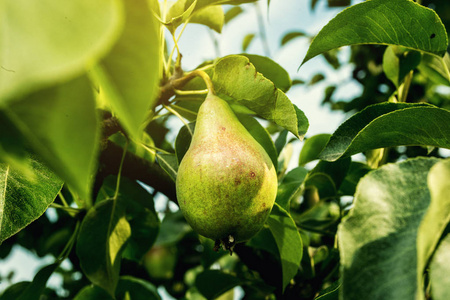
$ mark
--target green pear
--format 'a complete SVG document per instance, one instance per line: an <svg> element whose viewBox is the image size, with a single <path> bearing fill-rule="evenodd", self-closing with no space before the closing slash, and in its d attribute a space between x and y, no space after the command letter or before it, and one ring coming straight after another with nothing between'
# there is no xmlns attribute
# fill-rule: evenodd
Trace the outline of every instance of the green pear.
<svg viewBox="0 0 450 300"><path fill-rule="evenodd" d="M220 244L227 249L232 249L235 243L248 240L261 229L270 213L275 201L277 190L277 177L275 169L271 160L264 148L255 140L237 118L226 101L215 95L209 93L198 112L195 130L190 146L179 166L176 183L177 198L180 208L191 227L200 234L216 241L216 249Z"/></svg>

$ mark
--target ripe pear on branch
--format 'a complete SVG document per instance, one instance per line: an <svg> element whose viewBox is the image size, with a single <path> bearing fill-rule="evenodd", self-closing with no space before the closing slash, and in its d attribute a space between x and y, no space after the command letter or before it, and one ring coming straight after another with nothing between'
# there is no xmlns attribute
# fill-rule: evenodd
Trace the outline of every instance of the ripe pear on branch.
<svg viewBox="0 0 450 300"><path fill-rule="evenodd" d="M215 95L209 77L202 74L209 88L209 92L198 113L195 129L190 146L179 166L176 183L176 189L179 206L187 221L195 231L204 236L216 241L216 249L221 245L231 251L235 243L246 241L252 237L261 229L270 213L275 201L277 190L277 176L272 161L262 146L257 142L240 122L226 101Z"/></svg>

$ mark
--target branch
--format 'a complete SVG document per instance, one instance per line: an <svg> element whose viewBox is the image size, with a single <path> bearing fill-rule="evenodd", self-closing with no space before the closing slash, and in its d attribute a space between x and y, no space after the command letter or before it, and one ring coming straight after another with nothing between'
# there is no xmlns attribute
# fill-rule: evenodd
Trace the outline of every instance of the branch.
<svg viewBox="0 0 450 300"><path fill-rule="evenodd" d="M131 179L138 180L154 188L156 192L161 192L174 202L177 203L175 184L166 172L156 163L152 163L135 155L128 152L125 157L122 170L122 176L125 176ZM121 158L123 154L123 149L117 145L109 141L105 141L99 160L100 162L99 170L97 174L94 186L94 199L99 191L105 178L109 175L118 175Z"/></svg>

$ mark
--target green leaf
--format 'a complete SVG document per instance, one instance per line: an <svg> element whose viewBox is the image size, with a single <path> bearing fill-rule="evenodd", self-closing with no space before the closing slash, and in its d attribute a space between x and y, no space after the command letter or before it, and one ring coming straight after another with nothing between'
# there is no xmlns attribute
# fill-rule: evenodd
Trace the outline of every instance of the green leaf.
<svg viewBox="0 0 450 300"><path fill-rule="evenodd" d="M286 130L282 130L279 134L275 141L275 147L277 151L278 156L280 155L282 151L286 144L287 140L288 131Z"/></svg>
<svg viewBox="0 0 450 300"><path fill-rule="evenodd" d="M450 234L447 235L441 242L434 255L430 265L431 294L433 300L446 300L450 292L450 277L448 276L449 272L450 258Z"/></svg>
<svg viewBox="0 0 450 300"><path fill-rule="evenodd" d="M360 179L364 176L370 171L372 170L368 165L363 163L357 162L351 162L349 169L340 187L339 192L342 195L346 195L353 196L356 190L356 187Z"/></svg>
<svg viewBox="0 0 450 300"><path fill-rule="evenodd" d="M276 202L267 221L267 222L275 240L279 251L282 268L282 289L284 290L291 280L298 272L303 252L302 240L298 231L295 223L291 216L280 206Z"/></svg>
<svg viewBox="0 0 450 300"><path fill-rule="evenodd" d="M302 167L298 167L293 169L286 174L282 181L279 185L277 192L276 203L278 203L281 207L287 211L289 211L289 205L291 201L297 194L300 190L308 172L309 171Z"/></svg>
<svg viewBox="0 0 450 300"><path fill-rule="evenodd" d="M125 26L121 36L110 52L105 58L100 65L94 68L93 75L98 81L100 85L100 93L104 93L119 121L133 138L140 139L143 128L143 124L151 109L156 105L159 82L160 58L159 23L151 12L146 0L128 0L124 2L126 15Z"/></svg>
<svg viewBox="0 0 450 300"><path fill-rule="evenodd" d="M77 243L77 255L80 260L80 265L83 271L90 281L106 290L110 295L114 295L115 290L119 277L120 266L122 257L122 253L131 234L130 226L125 217L125 211L113 200L106 200L97 204L89 210L82 223Z"/></svg>
<svg viewBox="0 0 450 300"><path fill-rule="evenodd" d="M42 215L58 194L64 183L43 164L31 156L30 161L30 169L33 173L34 180L27 177L13 169L4 163L0 163L0 243L25 227Z"/></svg>
<svg viewBox="0 0 450 300"><path fill-rule="evenodd" d="M242 51L245 52L246 52L251 43L255 37L255 34L251 33L248 33L244 38L242 44Z"/></svg>
<svg viewBox="0 0 450 300"><path fill-rule="evenodd" d="M174 34L178 26L187 21L192 14L197 4L197 0L192 1L186 0L178 0L171 6L164 19L163 24L166 25L169 30Z"/></svg>
<svg viewBox="0 0 450 300"><path fill-rule="evenodd" d="M331 136L330 134L318 134L306 139L301 150L299 158L299 166L303 166L312 161L319 159L319 155L329 140Z"/></svg>
<svg viewBox="0 0 450 300"><path fill-rule="evenodd" d="M193 122L188 124L188 125L190 129L189 131L186 126L183 126L179 131L175 141L175 149L178 165L180 164L185 154L188 150L192 139L192 135L190 134L194 133L195 129L195 122Z"/></svg>
<svg viewBox="0 0 450 300"><path fill-rule="evenodd" d="M114 300L114 298L110 295L103 289L96 286L91 285L85 287L75 296L74 300L100 300L98 299L105 300Z"/></svg>
<svg viewBox="0 0 450 300"><path fill-rule="evenodd" d="M297 31L292 31L294 32L290 32L284 35L281 41L281 46L285 45L285 44L294 39L298 37L303 37L307 35L303 32Z"/></svg>
<svg viewBox="0 0 450 300"><path fill-rule="evenodd" d="M314 75L310 80L308 84L309 85L313 85L325 79L325 77L322 73L318 73Z"/></svg>
<svg viewBox="0 0 450 300"><path fill-rule="evenodd" d="M383 58L383 69L387 77L393 82L396 87L399 87L402 82L404 78L409 72L413 70L420 64L422 56L420 52L414 51L409 51L403 50L398 47L394 46L390 46L386 48Z"/></svg>
<svg viewBox="0 0 450 300"><path fill-rule="evenodd" d="M157 300L161 299L158 294L155 286L148 282L144 280L130 276L122 276L119 281L116 292L116 299L144 300ZM130 298L125 298L128 296Z"/></svg>
<svg viewBox="0 0 450 300"><path fill-rule="evenodd" d="M338 280L330 286L324 290L320 292L319 296L314 299L316 300L339 300L339 289L341 288L341 284L342 284L340 280Z"/></svg>
<svg viewBox="0 0 450 300"><path fill-rule="evenodd" d="M19 172L31 179L34 173L30 169L30 161L26 151L27 146L26 139L22 135L22 134L10 120L4 112L0 110L0 133L1 131L0 140L0 163L5 163Z"/></svg>
<svg viewBox="0 0 450 300"><path fill-rule="evenodd" d="M241 280L238 278L230 274L228 274L218 270L206 270L196 276L195 284L199 292L208 299L215 299L224 293L233 288L241 284Z"/></svg>
<svg viewBox="0 0 450 300"><path fill-rule="evenodd" d="M128 140L127 152L146 160L154 164L156 155L149 151L147 147L154 147L154 142L150 136L144 131L140 140L142 144L136 142L132 140ZM119 132L109 137L108 139L117 145L124 149L125 145L127 145L127 138L123 134Z"/></svg>
<svg viewBox="0 0 450 300"><path fill-rule="evenodd" d="M91 84L86 77L81 77L64 84L37 92L9 106L5 111L10 119L30 143L35 151L54 172L69 184L79 195L82 200L89 199L94 171L96 170L99 132L99 126Z"/></svg>
<svg viewBox="0 0 450 300"><path fill-rule="evenodd" d="M255 67L251 64L248 58L237 55L232 55L220 59L215 65L212 80L217 92L225 94L237 100L239 104L243 105L256 113L260 116L268 120L272 121L290 131L297 137L302 139L309 125L306 117L303 112L296 107L281 90L276 88L272 82L264 77L256 71Z"/></svg>
<svg viewBox="0 0 450 300"><path fill-rule="evenodd" d="M438 16L433 10L422 6L410 0L371 0L350 7L341 12L324 27L314 39L302 63L303 64L317 55L330 50L344 46L360 44L383 44L396 45L437 55L443 56L447 50L448 40L446 30Z"/></svg>
<svg viewBox="0 0 450 300"><path fill-rule="evenodd" d="M223 10L221 6L217 5L213 6L209 6L202 9L198 11L194 14L190 20L190 23L193 23L205 25L219 33L221 33L225 18Z"/></svg>
<svg viewBox="0 0 450 300"><path fill-rule="evenodd" d="M225 13L225 17L224 22L226 24L230 22L230 21L234 19L238 16L243 12L243 9L239 6L235 6L231 8Z"/></svg>
<svg viewBox="0 0 450 300"><path fill-rule="evenodd" d="M45 288L48 280L55 270L59 267L59 263L55 263L50 265L46 266L39 270L35 276L33 280L23 291L20 296L16 300L39 300L41 295Z"/></svg>
<svg viewBox="0 0 450 300"><path fill-rule="evenodd" d="M187 223L181 211L178 211L174 213L166 214L161 224L160 231L156 241L155 245L160 246L172 245L174 244L184 237L185 234L192 231L192 229Z"/></svg>
<svg viewBox="0 0 450 300"><path fill-rule="evenodd" d="M450 86L450 56L447 52L443 58L434 56L435 55L430 55L424 54L420 65L418 67L419 71L432 80L437 83L445 85Z"/></svg>
<svg viewBox="0 0 450 300"><path fill-rule="evenodd" d="M440 160L429 158L418 158L395 164L389 164L371 172L362 179L358 185L354 202L354 207L346 219L339 226L338 234L339 248L341 252L341 272L343 279L341 295L343 299L356 299L363 295L368 299L415 299L417 288L417 238L420 222L426 211L430 202L430 193L426 187L428 171Z"/></svg>
<svg viewBox="0 0 450 300"><path fill-rule="evenodd" d="M154 207L154 203L152 195L137 182L122 176L118 196L119 207L125 208L126 217L131 229L131 235L122 256L128 259L140 262L156 240L159 231L160 223ZM105 194L111 198L114 196L117 177L110 176L105 180L102 188Z"/></svg>
<svg viewBox="0 0 450 300"><path fill-rule="evenodd" d="M308 190L313 186L317 192L320 199L326 199L333 198L338 196L338 191L341 184L346 175L349 168L351 162L351 158L345 158L333 162L321 161L309 172L305 181L305 186Z"/></svg>
<svg viewBox="0 0 450 300"><path fill-rule="evenodd" d="M178 168L178 160L176 155L172 154L166 154L158 153L157 155L157 159L158 163L161 167L170 177L175 183L176 181L177 174Z"/></svg>
<svg viewBox="0 0 450 300"><path fill-rule="evenodd" d="M431 169L428 175L428 185L431 196L431 203L420 225L417 239L418 261L417 272L418 270L418 285L423 287L423 275L428 262L436 249L442 235L450 221L450 183L448 179L450 178L450 159L448 159L435 164Z"/></svg>
<svg viewBox="0 0 450 300"><path fill-rule="evenodd" d="M268 79L278 88L284 92L287 92L291 86L291 80L288 72L277 63L271 59L267 57L258 55L246 54L241 54L249 59L250 63L254 66L257 72L261 73L264 77Z"/></svg>
<svg viewBox="0 0 450 300"><path fill-rule="evenodd" d="M2 293L0 297L0 300L17 300L21 293L32 283L28 281L23 281L14 284L5 289Z"/></svg>
<svg viewBox="0 0 450 300"><path fill-rule="evenodd" d="M347 157L371 149L382 148L403 145L426 145L446 148L450 148L450 111L425 104L387 103L382 103L369 106L346 121L334 132L325 148L320 155L321 160L334 161L341 157Z"/></svg>
<svg viewBox="0 0 450 300"><path fill-rule="evenodd" d="M16 1L2 1L0 16L2 23L0 31L0 66L0 102L4 102L13 97L21 97L36 90L68 80L83 73L86 65L100 59L110 48L115 41L122 26L122 12L120 1L114 0L101 0L93 2L88 0L72 1L67 3L49 0L18 0Z"/></svg>

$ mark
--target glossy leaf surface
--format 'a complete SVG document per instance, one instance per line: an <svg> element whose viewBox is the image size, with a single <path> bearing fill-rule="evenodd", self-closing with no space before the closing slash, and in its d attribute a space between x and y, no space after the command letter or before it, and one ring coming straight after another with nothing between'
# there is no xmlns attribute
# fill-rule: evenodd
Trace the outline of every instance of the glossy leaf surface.
<svg viewBox="0 0 450 300"><path fill-rule="evenodd" d="M370 106L353 116L346 121L334 132L325 148L320 154L320 158L329 161L333 161L341 157L345 157L371 149L389 147L403 145L426 145L446 148L450 148L450 111L425 104L387 103L383 103Z"/></svg>
<svg viewBox="0 0 450 300"><path fill-rule="evenodd" d="M29 178L20 173L3 163L0 163L0 243L25 227L42 215L57 196L62 187L63 182L42 163L34 158L31 158L31 169L34 179Z"/></svg>
<svg viewBox="0 0 450 300"><path fill-rule="evenodd" d="M245 106L267 120L270 120L292 132L296 137L303 138L309 125L307 118L301 110L297 108L281 90L276 88L272 82L257 72L255 68L246 57L236 55L232 55L221 59L215 64L212 80L218 93L223 93L235 99L241 104Z"/></svg>
<svg viewBox="0 0 450 300"><path fill-rule="evenodd" d="M297 274L303 253L302 241L294 220L292 218L282 207L275 203L271 213L267 221L270 230L276 242L279 251L282 268L282 286L284 290L292 278Z"/></svg>
<svg viewBox="0 0 450 300"><path fill-rule="evenodd" d="M80 262L81 268L90 281L106 290L110 295L114 295L115 290L119 279L119 275L122 253L125 248L126 243L131 235L130 225L126 219L124 210L119 208L113 200L106 200L99 203L89 210L82 223L76 249Z"/></svg>
<svg viewBox="0 0 450 300"><path fill-rule="evenodd" d="M319 54L343 46L362 44L384 44L397 45L438 55L443 56L447 50L448 38L445 28L438 16L434 11L409 0L371 0L349 7L339 14L324 27L314 39L304 59L302 64Z"/></svg>
<svg viewBox="0 0 450 300"><path fill-rule="evenodd" d="M347 218L339 226L338 234L341 253L341 271L343 275L343 283L340 297L347 298L358 298L360 294L371 299L389 298L394 299L414 299L418 288L417 281L417 238L420 222L430 203L430 192L425 188L429 171L439 160L430 158L418 158L394 164L385 165L367 175L359 182L355 196L354 207ZM366 284L369 282L377 284Z"/></svg>

